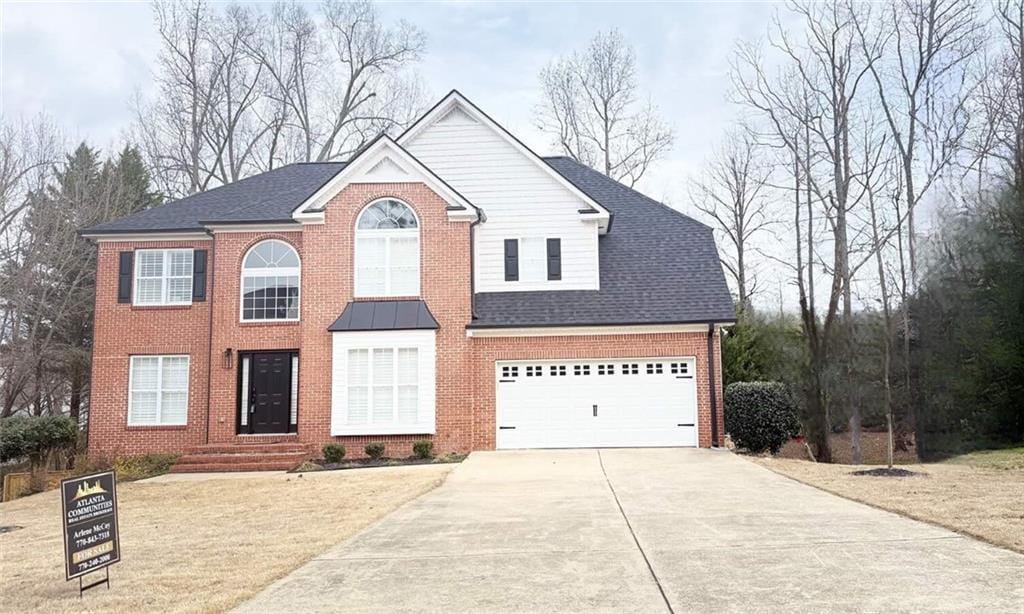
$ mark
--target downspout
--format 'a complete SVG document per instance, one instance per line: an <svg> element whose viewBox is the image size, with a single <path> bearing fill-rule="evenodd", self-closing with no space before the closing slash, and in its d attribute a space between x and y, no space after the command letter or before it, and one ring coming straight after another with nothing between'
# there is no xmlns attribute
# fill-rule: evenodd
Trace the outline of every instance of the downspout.
<svg viewBox="0 0 1024 614"><path fill-rule="evenodd" d="M471 322L477 319L475 295L475 227L486 221L486 215L482 209L478 209L477 219L470 223L469 233L470 231L470 282L471 304Z"/></svg>
<svg viewBox="0 0 1024 614"><path fill-rule="evenodd" d="M712 447L719 447L717 397L716 374L713 345L715 327L715 323L709 323L708 327L707 344L707 359L708 367L710 407Z"/></svg>
<svg viewBox="0 0 1024 614"><path fill-rule="evenodd" d="M215 278L216 240L216 234L209 228L206 232L210 235L211 239L210 253L207 264L208 276L208 290L207 295L209 311L208 326L208 359L206 380L207 384L206 418L205 423L205 444L210 444L210 430L212 387L212 368L215 357L212 352L212 338L214 322Z"/></svg>

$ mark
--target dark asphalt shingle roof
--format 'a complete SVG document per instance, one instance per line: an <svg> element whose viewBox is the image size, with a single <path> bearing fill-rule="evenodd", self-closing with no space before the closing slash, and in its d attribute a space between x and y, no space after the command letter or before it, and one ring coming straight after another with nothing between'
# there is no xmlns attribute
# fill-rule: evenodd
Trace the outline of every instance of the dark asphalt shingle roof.
<svg viewBox="0 0 1024 614"><path fill-rule="evenodd" d="M174 201L116 220L94 226L82 232L89 233L103 233L204 230L202 223L239 223L260 222L293 223L291 212L345 166L343 162L292 164Z"/></svg>
<svg viewBox="0 0 1024 614"><path fill-rule="evenodd" d="M420 300L358 301L349 302L337 320L328 327L330 332L353 331L392 330L436 329L440 326L430 312L425 302Z"/></svg>
<svg viewBox="0 0 1024 614"><path fill-rule="evenodd" d="M733 303L723 272L711 228L568 158L551 157L544 160L578 188L611 212L613 219L611 230L599 238L600 290L483 293L476 296L476 318L471 328L534 326L620 325L633 324L722 322L735 320Z"/></svg>
<svg viewBox="0 0 1024 614"><path fill-rule="evenodd" d="M544 158L547 164L612 213L613 221L609 234L600 237L600 290L484 293L476 295L476 319L470 327L554 326L706 322L735 320L733 305L710 228L589 168L564 157ZM203 222L239 223L254 222L292 222L291 212L345 166L341 163L293 164L87 229L85 233L102 233L201 230ZM335 326L346 317L347 307Z"/></svg>

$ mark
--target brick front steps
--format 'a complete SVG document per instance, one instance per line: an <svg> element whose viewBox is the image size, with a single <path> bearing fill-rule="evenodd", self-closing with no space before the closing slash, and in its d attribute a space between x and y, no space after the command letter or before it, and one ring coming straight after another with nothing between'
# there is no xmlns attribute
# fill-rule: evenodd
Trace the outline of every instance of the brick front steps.
<svg viewBox="0 0 1024 614"><path fill-rule="evenodd" d="M222 472L233 471L279 471L292 469L311 456L309 450L304 444L292 443L271 443L267 444L245 443L243 444L213 444L189 448L170 469L171 473Z"/></svg>

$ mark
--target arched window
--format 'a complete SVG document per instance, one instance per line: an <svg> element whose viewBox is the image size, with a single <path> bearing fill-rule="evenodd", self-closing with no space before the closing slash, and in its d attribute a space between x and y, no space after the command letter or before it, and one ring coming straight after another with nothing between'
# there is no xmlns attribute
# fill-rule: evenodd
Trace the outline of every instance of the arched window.
<svg viewBox="0 0 1024 614"><path fill-rule="evenodd" d="M383 199L372 203L363 210L358 219L356 227L355 272L355 295L360 297L379 296L419 296L420 258L418 220L410 207L400 201L392 199Z"/></svg>
<svg viewBox="0 0 1024 614"><path fill-rule="evenodd" d="M295 320L299 319L300 277L300 262L297 252L288 244L279 240L267 240L254 245L247 253L242 264L242 292L241 321L286 320Z"/></svg>

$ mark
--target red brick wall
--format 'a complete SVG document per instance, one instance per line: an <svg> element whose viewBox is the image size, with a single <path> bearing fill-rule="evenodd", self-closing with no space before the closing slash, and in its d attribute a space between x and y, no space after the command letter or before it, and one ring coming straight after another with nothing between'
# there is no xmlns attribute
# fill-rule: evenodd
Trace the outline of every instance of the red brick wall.
<svg viewBox="0 0 1024 614"><path fill-rule="evenodd" d="M494 361L507 359L696 356L697 366L699 438L701 447L711 443L705 333L511 338L467 338L465 327L471 320L470 223L448 221L445 202L424 184L350 184L327 204L324 224L306 225L301 232L218 232L210 242L100 243L89 451L105 455L181 450L194 445L244 441L301 441L315 451L330 440L332 339L327 329L353 297L354 228L357 214L371 201L385 197L399 198L413 207L420 221L421 296L438 322L435 451L442 453L495 447ZM297 434L270 438L236 434L238 351L298 350L300 354L300 385ZM209 250L208 300L179 308L139 308L117 303L118 252L147 247L190 247ZM298 250L302 263L300 323L240 323L240 264L249 247L270 237L286 241ZM137 353L159 354L176 353L191 354L188 425L184 427L126 427L129 355ZM368 441L385 441L388 456L410 455L412 442L423 436L362 436L332 438L348 446L350 456L359 456ZM721 426L721 368L716 369ZM225 367L225 351L230 349L231 362Z"/></svg>
<svg viewBox="0 0 1024 614"><path fill-rule="evenodd" d="M210 241L193 241L161 242L101 242L98 247L90 410L89 415L89 455L102 457L153 452L175 452L191 445L202 443L204 434L198 425L204 424L207 393L208 346L210 309L209 300L182 307L139 307L117 301L119 252L137 249L187 247L212 250ZM127 426L129 357L134 354L190 354L189 404L187 426Z"/></svg>

